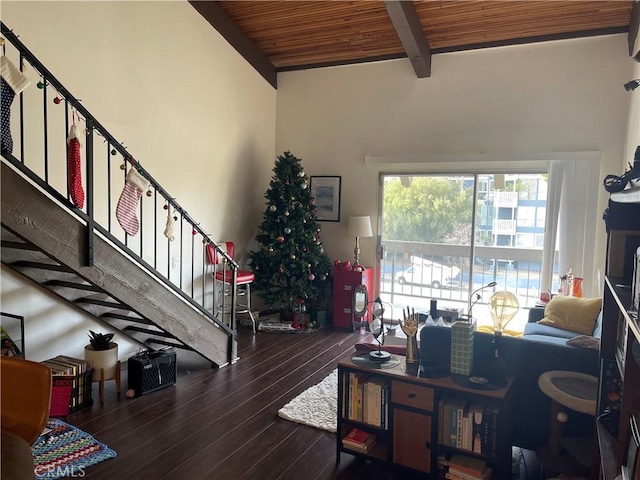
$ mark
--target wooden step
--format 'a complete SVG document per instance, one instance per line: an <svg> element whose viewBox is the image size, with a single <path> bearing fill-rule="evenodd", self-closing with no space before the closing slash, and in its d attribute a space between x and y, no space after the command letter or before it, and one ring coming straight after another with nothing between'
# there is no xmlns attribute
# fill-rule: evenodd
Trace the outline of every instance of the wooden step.
<svg viewBox="0 0 640 480"><path fill-rule="evenodd" d="M74 303L84 303L102 306L108 307L116 309L131 310L131 308L121 303L114 301L102 300L89 297L83 297L75 300Z"/></svg>
<svg viewBox="0 0 640 480"><path fill-rule="evenodd" d="M29 268L70 273L76 273L71 269L65 265L55 264L51 264L39 262L27 261L18 261L10 264L11 267L22 268Z"/></svg>
<svg viewBox="0 0 640 480"><path fill-rule="evenodd" d="M94 285L88 284L83 284L61 280L50 280L43 283L43 286L49 287L50 286L55 286L71 288L76 289L101 293L104 291L101 288Z"/></svg>
<svg viewBox="0 0 640 480"><path fill-rule="evenodd" d="M33 251L40 251L38 248L31 244L24 242L2 240L0 243L0 247L3 248L17 249Z"/></svg>
<svg viewBox="0 0 640 480"><path fill-rule="evenodd" d="M98 317L108 322L109 317L110 318L132 322L137 323L149 325L155 325L153 322L145 318L136 317L132 317L127 315L115 313L108 312L103 314Z"/></svg>
<svg viewBox="0 0 640 480"><path fill-rule="evenodd" d="M167 332L163 331L156 331L140 327L132 326L128 326L123 329L124 332L137 332L166 338L175 339L173 335Z"/></svg>

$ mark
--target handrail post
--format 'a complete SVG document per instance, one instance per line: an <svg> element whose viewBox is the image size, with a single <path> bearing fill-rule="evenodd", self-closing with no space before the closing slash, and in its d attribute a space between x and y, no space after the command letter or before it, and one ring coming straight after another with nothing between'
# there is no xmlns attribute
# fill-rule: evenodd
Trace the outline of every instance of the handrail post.
<svg viewBox="0 0 640 480"><path fill-rule="evenodd" d="M86 118L86 128L87 132L86 137L86 181L87 193L86 212L88 217L86 229L87 239L86 265L90 267L94 265L94 210L93 206L94 200L94 187L93 164L93 120L90 116Z"/></svg>

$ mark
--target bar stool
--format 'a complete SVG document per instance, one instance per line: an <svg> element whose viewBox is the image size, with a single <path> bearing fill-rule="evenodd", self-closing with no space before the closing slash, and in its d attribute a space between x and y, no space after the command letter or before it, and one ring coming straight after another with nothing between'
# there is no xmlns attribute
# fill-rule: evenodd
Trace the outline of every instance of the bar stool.
<svg viewBox="0 0 640 480"><path fill-rule="evenodd" d="M589 447L594 440L590 438L562 438L562 425L568 421L568 416L563 407L582 413L595 416L598 384L598 379L594 376L578 372L566 371L548 371L539 376L538 383L540 388L551 400L550 438L548 446L537 449L536 455L541 464L557 473L584 475L589 471L589 465L593 463L587 458L590 454Z"/></svg>
<svg viewBox="0 0 640 480"><path fill-rule="evenodd" d="M209 262L213 268L213 277L215 281L220 282L220 288L217 297L217 302L218 310L215 314L222 313L224 322L224 314L231 315L231 305L226 301L231 295L233 276L233 272L227 265L227 259L223 255L219 255L213 244L208 243L206 246L207 257ZM254 335L256 332L256 322L251 307L251 284L255 278L253 272L238 269L236 275L236 314L248 314L252 324L252 328ZM233 242L223 242L218 247L234 260L235 246ZM238 298L245 298L244 303L238 303ZM216 303L215 288L214 290L214 305ZM222 264L223 268L218 270L217 266Z"/></svg>

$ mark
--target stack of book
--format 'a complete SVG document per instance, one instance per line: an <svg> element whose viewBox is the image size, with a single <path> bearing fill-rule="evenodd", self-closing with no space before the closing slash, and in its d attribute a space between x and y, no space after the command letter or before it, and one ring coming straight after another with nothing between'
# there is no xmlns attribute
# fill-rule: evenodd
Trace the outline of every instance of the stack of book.
<svg viewBox="0 0 640 480"><path fill-rule="evenodd" d="M453 480L487 480L491 479L492 470L487 466L485 461L475 458L468 457L461 455L453 455L448 462L448 470L445 476L445 478Z"/></svg>
<svg viewBox="0 0 640 480"><path fill-rule="evenodd" d="M363 453L369 453L374 446L376 441L375 435L359 429L354 426L343 439L342 442L344 447L353 450Z"/></svg>
<svg viewBox="0 0 640 480"><path fill-rule="evenodd" d="M42 362L52 370L52 397L50 409L50 417L56 417L65 416L81 408L92 405L91 391L92 384L91 379L93 371L88 362L82 359L60 355Z"/></svg>

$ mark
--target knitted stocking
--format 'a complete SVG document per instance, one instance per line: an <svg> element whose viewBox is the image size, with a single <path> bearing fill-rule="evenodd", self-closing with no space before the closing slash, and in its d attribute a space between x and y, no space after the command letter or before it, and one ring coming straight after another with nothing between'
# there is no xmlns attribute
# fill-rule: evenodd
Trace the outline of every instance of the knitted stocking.
<svg viewBox="0 0 640 480"><path fill-rule="evenodd" d="M116 217L121 226L127 234L134 236L138 233L139 227L139 221L136 215L136 208L144 190L149 187L149 182L132 167L127 174L124 188L119 198L116 210Z"/></svg>
<svg viewBox="0 0 640 480"><path fill-rule="evenodd" d="M15 66L11 63L7 57L3 55L0 60L0 145L2 153L13 153L13 142L10 129L10 108L16 94L20 93L30 85L29 79Z"/></svg>
<svg viewBox="0 0 640 480"><path fill-rule="evenodd" d="M2 153L13 153L13 142L10 129L10 108L15 96L15 92L8 85L3 78L0 81L0 145Z"/></svg>
<svg viewBox="0 0 640 480"><path fill-rule="evenodd" d="M163 233L166 238L170 241L174 241L175 238L174 233L174 222L173 215L171 209L171 205L168 205L167 212L167 216L166 227Z"/></svg>
<svg viewBox="0 0 640 480"><path fill-rule="evenodd" d="M85 197L82 185L81 164L80 149L81 145L79 139L76 125L74 124L70 127L70 132L68 138L67 164L68 174L68 190L74 203L78 208L82 209L84 205L84 201Z"/></svg>

